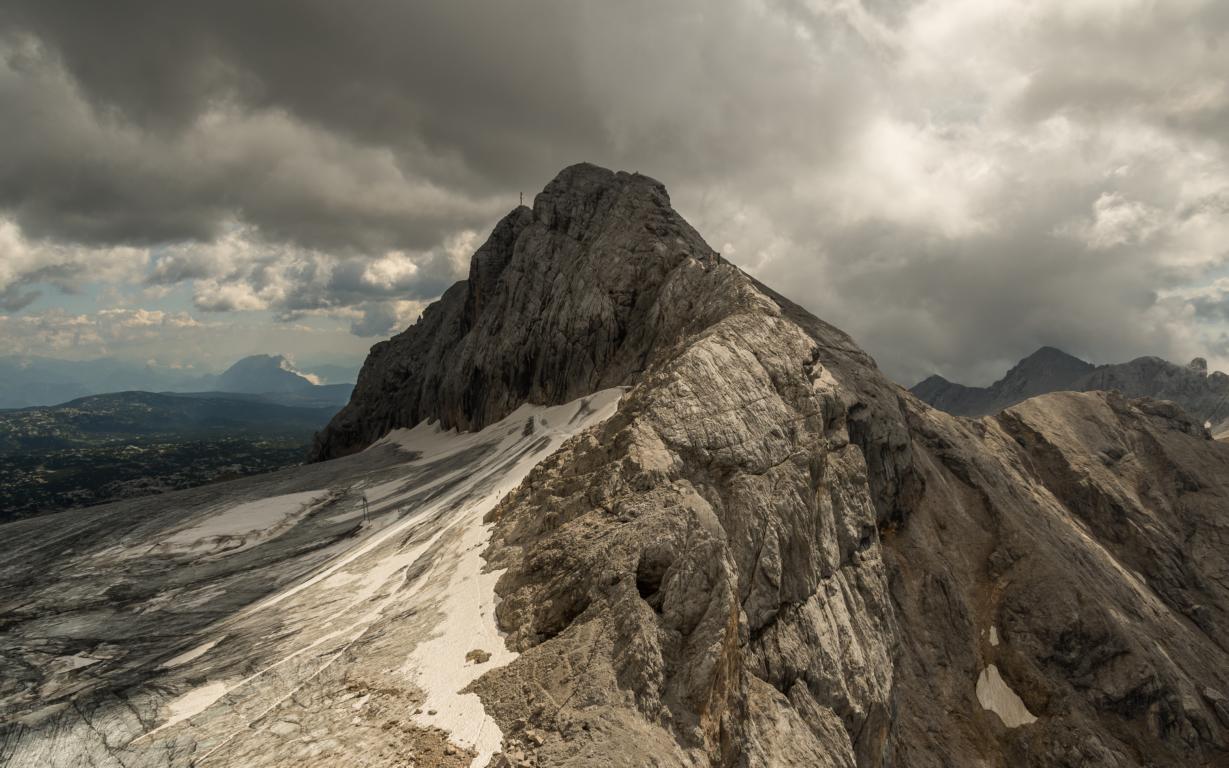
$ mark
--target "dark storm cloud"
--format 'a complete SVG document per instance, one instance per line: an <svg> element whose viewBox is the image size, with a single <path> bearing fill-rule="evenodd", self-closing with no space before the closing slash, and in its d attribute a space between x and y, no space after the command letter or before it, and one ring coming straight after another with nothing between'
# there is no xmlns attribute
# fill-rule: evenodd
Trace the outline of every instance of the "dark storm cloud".
<svg viewBox="0 0 1229 768"><path fill-rule="evenodd" d="M30 305L42 295L42 291L32 290L24 290L14 285L0 291L0 310L7 312L17 312Z"/></svg>
<svg viewBox="0 0 1229 768"><path fill-rule="evenodd" d="M327 195L330 159L364 179L364 171L397 172L424 186L440 185L480 198L513 179L538 181L548 154L581 154L601 131L577 76L569 4L452 2L432 4L374 1L360 7L321 0L304 2L145 3L6 2L3 27L38 41L44 51L26 54L26 72L51 79L58 64L93 109L68 116L65 104L55 103L57 122L67 125L41 159L51 179L62 179L68 164L83 173L74 201L43 194L47 217L79 208L102 219L129 218L153 207L159 215L192 204L190 213L152 228L83 227L71 234L85 238L208 237L221 212L236 209L245 219L276 234L326 246L387 240L400 247L438 241L438 225L479 220L490 211L431 212ZM110 122L117 133L143 132L169 144L165 158L109 156L88 145L73 152L73 129L83 122ZM258 136L223 119L208 127L223 136L202 138L207 145L243 139L259 144L246 154L207 146L201 165L184 167L203 118L215 113L284 116ZM289 179L264 179L288 158L325 151L338 155ZM49 82L30 84L19 113L37 114L47 98ZM388 168L361 168L363 149L385 154ZM322 148L312 141L314 131L322 132L337 145ZM141 155L164 148L140 143L125 149ZM125 176L114 173L121 162L130 168ZM221 153L221 168L207 161Z"/></svg>
<svg viewBox="0 0 1229 768"><path fill-rule="evenodd" d="M743 9L637 2L613 8L566 2L456 2L428 4L381 0L356 8L337 2L92 3L11 0L3 17L13 45L4 99L19 118L0 192L0 203L15 209L24 228L34 236L55 233L87 242L155 242L184 238L209 240L230 213L274 236L318 247L423 247L439 241L443 229L485 223L503 209L472 203L536 188L562 165L582 159L649 167L654 173L722 176L773 157L771 147L829 140L828 124L855 121L858 115L814 111L814 99L848 90L856 70L828 74L798 68L797 53L771 44L794 37L784 19ZM422 186L451 201L388 200L360 190L382 181Z"/></svg>
<svg viewBox="0 0 1229 768"><path fill-rule="evenodd" d="M393 304L377 302L364 307L362 316L351 323L351 332L360 337L378 337L390 335L401 329L405 318L400 316Z"/></svg>
<svg viewBox="0 0 1229 768"><path fill-rule="evenodd" d="M180 2L0 0L0 104L7 124L0 146L0 213L22 233L6 242L16 269L0 269L0 299L12 312L28 299L44 264L83 271L91 260L134 264L117 246L150 247L148 286L190 283L198 310L269 310L286 319L331 312L350 319L357 334L387 334L464 271L464 257L521 190L531 194L562 166L581 159L650 173L668 184L676 204L719 249L857 336L892 374L907 382L937 369L954 378L987 379L1010 360L1048 343L1103 361L1147 352L1186 358L1224 337L1213 299L1198 290L1225 262L1229 118L1229 7L1222 2L890 0L807 0L581 3L562 0L338 3L333 0ZM84 248L78 259L44 243Z"/></svg>
<svg viewBox="0 0 1229 768"><path fill-rule="evenodd" d="M1191 304L1196 315L1202 319L1219 322L1229 321L1229 296L1222 295L1216 298L1200 297L1192 299Z"/></svg>
<svg viewBox="0 0 1229 768"><path fill-rule="evenodd" d="M576 61L576 4L556 2L489 3L470 0L429 4L374 0L357 7L328 0L185 2L152 3L131 1L100 4L32 1L10 3L11 22L52 45L76 80L97 104L117 107L142 125L186 126L220 99L232 99L252 108L275 107L370 142L414 152L424 143L433 154L459 145L475 152L482 177L521 167L536 172L523 155L548 144L574 145L596 127L594 114L586 110L584 86L570 62Z"/></svg>
<svg viewBox="0 0 1229 768"><path fill-rule="evenodd" d="M259 228L268 237L341 250L429 246L460 225L486 216L491 204L482 197L471 198L418 177L409 177L385 148L353 144L280 111L253 112L222 104L184 127L134 122L126 104L83 101L77 84L59 70L51 53L27 45L0 72L0 103L5 104L6 132L0 151L0 200L30 237L53 237L94 245L129 244L141 245L188 240L207 242L216 237L228 221L236 218Z"/></svg>

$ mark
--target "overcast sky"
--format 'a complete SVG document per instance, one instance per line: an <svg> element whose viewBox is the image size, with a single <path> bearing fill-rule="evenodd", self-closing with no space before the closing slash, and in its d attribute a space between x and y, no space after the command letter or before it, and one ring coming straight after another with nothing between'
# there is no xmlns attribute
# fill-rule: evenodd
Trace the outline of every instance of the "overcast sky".
<svg viewBox="0 0 1229 768"><path fill-rule="evenodd" d="M983 384L1041 344L1054 345L1101 363L1154 353L1183 362L1198 353L1229 369L1229 3L1222 0L674 0L586 1L218 0L207 2L0 0L0 352L79 357L110 355L214 369L251 352L289 353L301 361L360 360L370 344L412 322L423 305L465 273L469 255L500 216L568 164L583 160L655 176L667 185L677 208L728 258L854 335L889 374L907 385L933 371Z"/></svg>

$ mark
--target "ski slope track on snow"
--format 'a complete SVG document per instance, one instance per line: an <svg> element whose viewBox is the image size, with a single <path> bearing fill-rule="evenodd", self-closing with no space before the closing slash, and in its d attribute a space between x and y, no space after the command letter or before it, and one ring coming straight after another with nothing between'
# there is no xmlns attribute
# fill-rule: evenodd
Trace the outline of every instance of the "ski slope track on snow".
<svg viewBox="0 0 1229 768"><path fill-rule="evenodd" d="M573 436L614 413L623 391L612 388L558 407L525 406L477 433L445 432L432 423L396 431L361 454L230 483L10 524L0 548L3 623L0 629L0 766L363 765L402 759L436 765L485 765L501 744L502 733L467 686L480 675L514 659L494 621L495 580L482 558L491 530L483 517L540 462Z"/></svg>

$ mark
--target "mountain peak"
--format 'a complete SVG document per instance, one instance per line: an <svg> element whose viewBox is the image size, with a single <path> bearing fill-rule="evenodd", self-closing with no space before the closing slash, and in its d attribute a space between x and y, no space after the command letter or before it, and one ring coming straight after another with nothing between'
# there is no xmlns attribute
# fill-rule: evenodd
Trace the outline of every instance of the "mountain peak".
<svg viewBox="0 0 1229 768"><path fill-rule="evenodd" d="M665 204L669 205L669 196L664 184L653 178L636 172L616 171L586 162L581 162L564 168L548 183L535 199L535 208L537 201L564 198L589 197L607 190L622 188L638 193L660 197Z"/></svg>
<svg viewBox="0 0 1229 768"><path fill-rule="evenodd" d="M1079 377L1095 369L1093 365L1052 346L1043 346L1011 368L1004 377L990 388L1010 394L1021 399L1045 392L1067 389Z"/></svg>
<svg viewBox="0 0 1229 768"><path fill-rule="evenodd" d="M1056 347L1049 345L1043 345L1031 354L1024 358L1025 360L1037 358L1040 359L1078 359L1065 351Z"/></svg>
<svg viewBox="0 0 1229 768"><path fill-rule="evenodd" d="M1045 480L1021 475L1049 467L1058 439L1092 440L1112 460L1123 430L1151 429L1166 440L1202 438L1166 407L1138 410L1119 396L1055 395L998 417L1000 429L979 435L942 414L919 415L850 339L720 259L670 205L664 187L646 177L583 165L567 168L536 197L532 211L517 209L503 219L475 255L470 280L452 287L409 330L373 348L350 403L318 437L315 459L357 452L393 431L435 418L443 429L485 430L524 404L553 406L609 388L627 387L616 412L599 430L569 441L486 519L494 523L486 567L501 571L495 616L521 658L515 671L492 671L473 686L483 700L500 700L504 722L528 721L545 700L564 700L584 684L584 718L603 718L604 750L647 747L628 763L662 762L664 743L694 750L683 764L880 765L890 740L913 745L953 708L949 701L933 707L933 661L894 666L895 649L912 647L890 628L898 621L919 636L933 626L932 574L951 567L939 541L982 541L990 552L1029 552L1028 558L1000 555L1012 575L998 583L1030 585L1010 598L1029 630L997 629L1041 638L1075 606L1049 588L1058 573L1065 581L1087 538L1049 523L1052 515L1090 501L1084 490L1066 482L1044 495ZM964 388L934 376L924 383L963 399L1020 399L1070 385L1094 367L1053 347L1042 347L991 389ZM929 637L944 660L977 653L987 582L981 555L948 593L968 586L951 624ZM859 628L859 667L847 673L815 639L833 631L832 609ZM553 677L556 658L581 656L597 660L539 699L508 703L506 691ZM1080 570L1089 592L1106 601L1138 600L1109 563L1102 571ZM1049 717L1043 699L1029 699L1031 714L1051 728L1069 727L1070 717ZM952 689L962 702L975 701L966 663ZM893 592L886 580L911 573L925 581ZM1061 461L1084 467L1088 446L1077 443ZM883 567L893 545L911 567ZM596 753L577 754L559 765L593 764ZM650 725L617 710L632 700ZM821 742L805 724L829 717ZM596 679L621 681L608 699ZM386 444L402 446L412 431L398 431ZM1075 435L1055 426L1090 423ZM1138 462L1121 462L1120 471L1137 472ZM932 510L952 510L937 526ZM1085 706L1079 728L1096 716ZM667 720L678 732L652 731ZM1058 506L1044 500L1068 491ZM980 731L967 744L987 743Z"/></svg>
<svg viewBox="0 0 1229 768"><path fill-rule="evenodd" d="M703 321L706 308L689 296L702 273L722 262L702 238L672 207L663 184L642 174L613 171L587 163L565 167L535 198L533 208L518 207L502 218L472 259L469 279L450 288L413 327L372 349L350 403L321 436L316 456L328 459L366 446L393 428L436 418L446 428L478 429L504 416L522 403L558 404L605 387L630 383L666 337ZM660 301L669 284L679 293L667 303Z"/></svg>
<svg viewBox="0 0 1229 768"><path fill-rule="evenodd" d="M614 171L587 163L579 163L566 168L554 177L534 199L533 212L534 219L549 228L564 231L575 238L597 235L598 231L593 228L594 223L608 216L614 206L650 208L673 213L669 196L663 184L652 178L636 173Z"/></svg>
<svg viewBox="0 0 1229 768"><path fill-rule="evenodd" d="M1014 368L1032 369L1042 367L1067 366L1085 369L1092 367L1089 363L1062 350L1049 345L1041 347L1031 354L1022 359Z"/></svg>
<svg viewBox="0 0 1229 768"><path fill-rule="evenodd" d="M264 393L303 391L316 387L315 377L298 372L287 358L282 355L257 354L240 359L218 377L218 388L225 391L244 393Z"/></svg>

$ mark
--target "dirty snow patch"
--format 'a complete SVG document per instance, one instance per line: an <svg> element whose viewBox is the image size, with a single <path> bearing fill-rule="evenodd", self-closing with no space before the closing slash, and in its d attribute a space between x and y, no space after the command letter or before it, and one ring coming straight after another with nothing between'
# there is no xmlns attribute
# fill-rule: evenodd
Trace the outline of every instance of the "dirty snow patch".
<svg viewBox="0 0 1229 768"><path fill-rule="evenodd" d="M175 657L162 664L161 667L165 669L173 668L181 666L202 656L219 643L221 637L202 644Z"/></svg>
<svg viewBox="0 0 1229 768"><path fill-rule="evenodd" d="M66 671L79 669L85 667L98 663L101 659L90 657L80 653L74 655L58 657L53 663L61 669Z"/></svg>
<svg viewBox="0 0 1229 768"><path fill-rule="evenodd" d="M160 546L173 550L197 549L204 550L226 549L231 550L271 538L284 532L319 499L328 493L324 489L283 495L247 502L206 517L193 527L176 532L162 541Z"/></svg>
<svg viewBox="0 0 1229 768"><path fill-rule="evenodd" d="M1014 728L1035 722L1037 718L1029 712L1023 701L1005 682L994 664L990 664L979 676L976 686L976 695L982 707L997 714L1007 727Z"/></svg>
<svg viewBox="0 0 1229 768"><path fill-rule="evenodd" d="M212 705L228 692L228 686L226 682L218 681L205 684L190 690L168 703L169 717L163 724L144 735L142 739L147 738L164 729L169 728L202 712Z"/></svg>
<svg viewBox="0 0 1229 768"><path fill-rule="evenodd" d="M363 491L397 512L385 527L373 528L307 578L248 606L229 620L228 637L246 622L262 627L285 618L318 617L269 656L269 663L244 678L195 687L163 707L165 722L141 739L178 724L213 706L239 711L250 725L313 680L370 631L412 615L420 618L407 630L413 639L384 672L396 672L423 697L417 723L442 729L453 743L477 754L471 765L484 766L500 748L503 734L475 693L462 692L479 676L514 659L495 623L495 583L501 573L484 571L491 530L483 518L540 463L574 435L614 414L624 390L618 387L556 407L524 405L502 420L476 433L445 432L433 424L393 432L384 440L413 452L403 469L432 468L392 482L365 485ZM194 552L231 552L285 532L337 492L319 491L281 496L228 509L190 529L173 534L176 542ZM177 677L214 647L206 642L166 662ZM241 730L214 743L212 755ZM264 709L246 710L256 699ZM216 730L221 720L200 726ZM276 610L282 618L261 615Z"/></svg>

